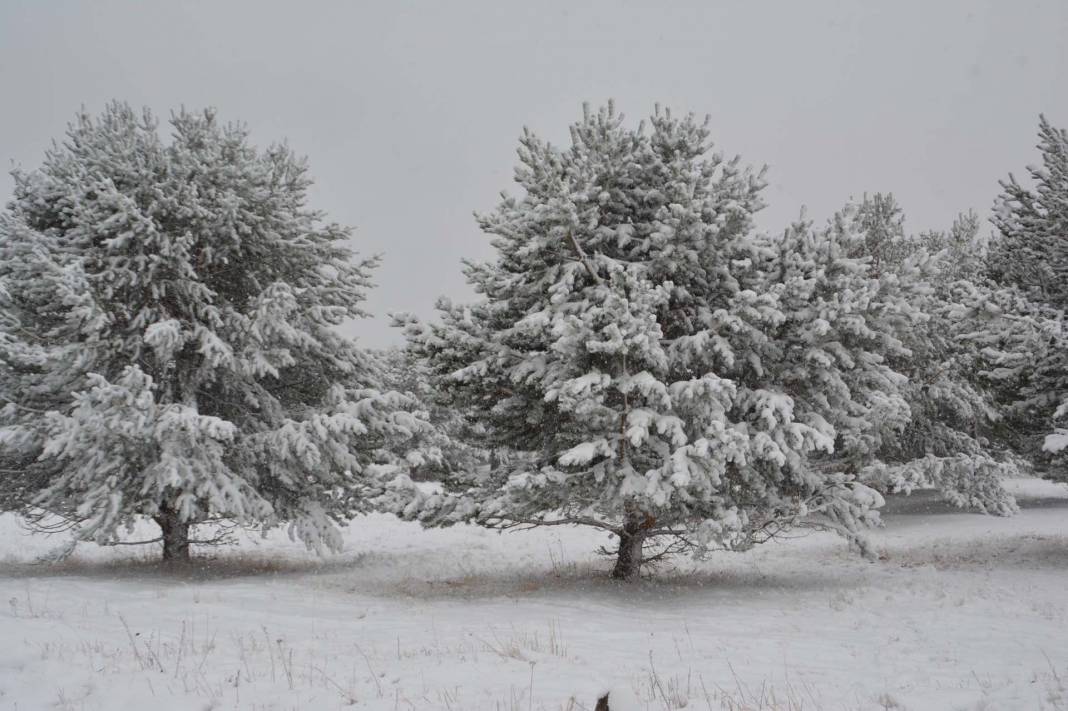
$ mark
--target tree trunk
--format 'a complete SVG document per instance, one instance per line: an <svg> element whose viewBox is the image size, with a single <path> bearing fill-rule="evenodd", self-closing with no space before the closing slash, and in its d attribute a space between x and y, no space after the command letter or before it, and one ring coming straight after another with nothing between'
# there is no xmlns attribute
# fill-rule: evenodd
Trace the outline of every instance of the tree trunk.
<svg viewBox="0 0 1068 711"><path fill-rule="evenodd" d="M617 559L611 575L613 579L632 581L638 579L642 562L644 540L646 536L646 532L639 521L629 519L625 524L621 532Z"/></svg>
<svg viewBox="0 0 1068 711"><path fill-rule="evenodd" d="M190 523L179 518L176 512L168 507L161 507L159 514L155 517L155 521L160 527L162 532L163 546L162 560L166 563L187 563L190 559L190 546L189 535Z"/></svg>

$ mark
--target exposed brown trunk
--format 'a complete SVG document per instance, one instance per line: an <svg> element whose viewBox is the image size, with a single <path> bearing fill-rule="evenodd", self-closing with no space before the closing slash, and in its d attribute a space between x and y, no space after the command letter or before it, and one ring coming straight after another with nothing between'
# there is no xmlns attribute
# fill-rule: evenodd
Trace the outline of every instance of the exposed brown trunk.
<svg viewBox="0 0 1068 711"><path fill-rule="evenodd" d="M166 563L187 563L190 559L190 544L189 537L190 523L180 519L176 512L168 507L161 507L159 514L154 519L161 529L163 542L162 560Z"/></svg>
<svg viewBox="0 0 1068 711"><path fill-rule="evenodd" d="M646 536L646 530L638 520L629 519L625 524L620 533L619 547L616 562L611 575L613 579L632 581L638 579L642 562L644 541Z"/></svg>

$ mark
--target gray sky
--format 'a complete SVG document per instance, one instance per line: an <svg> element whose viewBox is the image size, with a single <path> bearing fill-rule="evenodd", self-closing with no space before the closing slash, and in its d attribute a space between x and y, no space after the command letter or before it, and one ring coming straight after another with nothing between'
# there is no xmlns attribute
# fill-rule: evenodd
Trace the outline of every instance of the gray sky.
<svg viewBox="0 0 1068 711"><path fill-rule="evenodd" d="M778 231L804 206L821 222L850 196L867 191L893 191L905 208L911 231L947 226L961 209L989 211L1000 177L1033 161L1038 112L1068 127L1068 2L985 1L805 2L501 2L85 2L0 0L0 160L31 168L81 105L96 112L112 97L151 107L164 118L172 107L218 107L222 119L247 121L260 144L285 137L297 151L308 155L317 184L312 201L337 221L357 227L355 245L364 253L382 252L386 258L367 306L378 317L352 327L364 344L377 346L398 340L384 314L397 309L429 315L436 295L467 296L458 260L490 255L487 241L474 224L471 211L490 209L501 189L510 189L517 137L523 124L560 143L586 100L598 105L611 97L635 123L657 103L710 116L719 149L770 168L769 204L760 226ZM0 195L10 196L11 178L0 176Z"/></svg>

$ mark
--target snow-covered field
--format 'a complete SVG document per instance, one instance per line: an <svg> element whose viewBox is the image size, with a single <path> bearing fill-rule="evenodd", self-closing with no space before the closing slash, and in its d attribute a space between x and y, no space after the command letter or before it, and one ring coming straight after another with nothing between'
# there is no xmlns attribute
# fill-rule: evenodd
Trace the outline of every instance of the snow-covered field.
<svg viewBox="0 0 1068 711"><path fill-rule="evenodd" d="M599 693L611 688L612 709L987 709L1068 709L1068 488L1029 479L1012 483L1024 510L1008 519L956 512L925 492L891 501L877 537L884 554L879 562L862 561L835 537L823 534L768 545L747 554L722 554L698 565L686 560L636 585L611 583L601 573L607 564L592 551L603 541L590 531L551 529L502 535L468 527L431 532L379 515L350 526L345 554L321 561L279 535L220 551L185 574L168 574L144 558L155 550L81 548L68 562L47 566L32 561L61 542L25 535L10 516L0 520L0 709L419 709L531 711L537 709L592 709Z"/></svg>

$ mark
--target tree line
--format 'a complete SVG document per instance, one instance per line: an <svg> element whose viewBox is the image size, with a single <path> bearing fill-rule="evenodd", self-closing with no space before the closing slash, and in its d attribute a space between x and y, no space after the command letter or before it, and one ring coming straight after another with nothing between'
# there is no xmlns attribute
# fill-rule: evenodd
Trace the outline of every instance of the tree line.
<svg viewBox="0 0 1068 711"><path fill-rule="evenodd" d="M394 314L406 345L381 352L360 348L337 327L360 316L376 259L356 259L349 229L308 206L308 164L284 144L257 149L242 124L222 124L213 111L172 113L167 141L152 113L115 102L97 116L80 113L34 171L14 170L15 192L0 218L0 510L18 512L33 527L103 544L120 543L139 518L156 521L165 561L188 560L197 524L217 522L265 528L280 526L318 552L341 547L340 526L369 511L386 511L431 527L468 522L499 529L581 524L611 533L617 542L613 577L634 580L644 565L675 554L745 549L797 529L834 530L863 552L885 494L935 487L953 504L1005 516L1017 508L1002 479L1032 473L1065 479L1068 351L1062 322L1068 302L1068 133L1040 119L1038 165L1027 169L1029 181L1003 180L989 234L975 212L964 213L942 231L907 234L902 210L891 194L864 194L821 225L803 215L777 233L757 229L754 216L764 207L765 172L714 150L708 121L659 109L635 127L612 106L585 110L561 148L524 129L515 176L519 191L476 220L496 250L491 260L463 262L476 298L468 304L440 298L435 319Z"/></svg>

